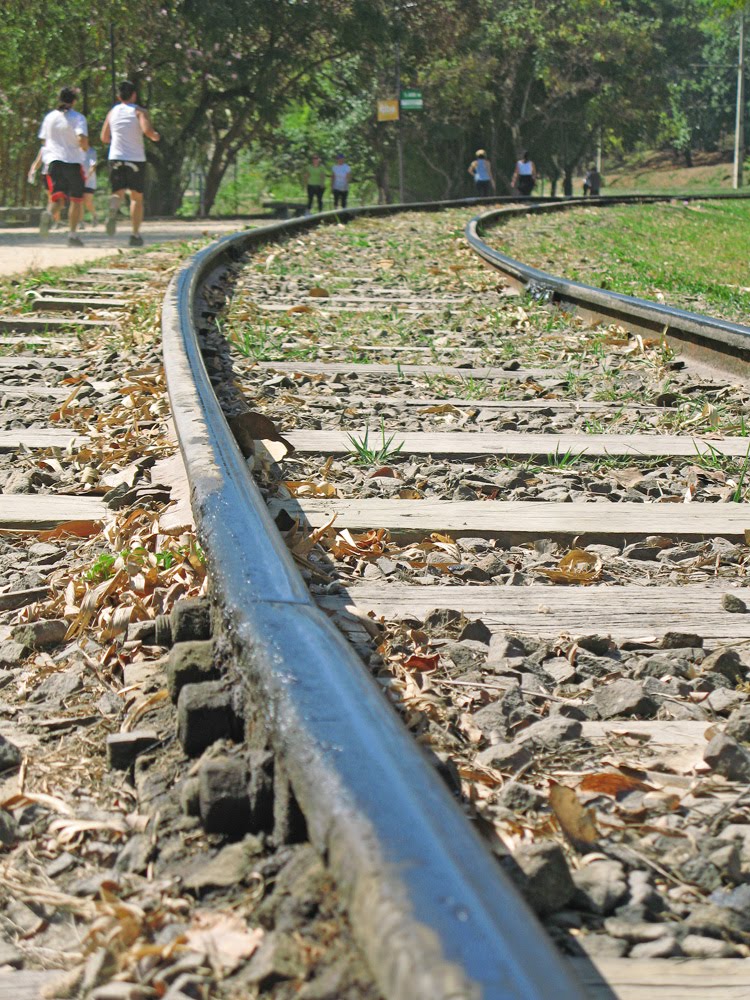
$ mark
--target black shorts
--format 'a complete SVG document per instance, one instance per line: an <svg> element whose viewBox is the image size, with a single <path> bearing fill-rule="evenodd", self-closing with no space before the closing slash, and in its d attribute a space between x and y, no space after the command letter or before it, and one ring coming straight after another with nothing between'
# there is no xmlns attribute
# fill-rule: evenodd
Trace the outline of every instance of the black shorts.
<svg viewBox="0 0 750 1000"><path fill-rule="evenodd" d="M535 185L535 181L532 175L528 174L529 175L520 175L517 180L517 187L520 194L525 197L530 196Z"/></svg>
<svg viewBox="0 0 750 1000"><path fill-rule="evenodd" d="M128 190L143 194L145 175L145 162L139 162L115 160L109 160L110 183L112 191Z"/></svg>
<svg viewBox="0 0 750 1000"><path fill-rule="evenodd" d="M52 201L59 201L67 199L76 202L82 201L84 189L84 174L81 164L61 161L53 161L48 165L47 184L50 195Z"/></svg>

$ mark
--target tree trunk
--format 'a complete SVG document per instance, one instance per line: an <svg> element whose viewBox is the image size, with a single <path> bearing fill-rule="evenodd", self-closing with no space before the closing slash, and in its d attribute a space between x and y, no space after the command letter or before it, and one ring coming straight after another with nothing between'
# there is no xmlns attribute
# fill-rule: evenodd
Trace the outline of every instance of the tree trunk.
<svg viewBox="0 0 750 1000"><path fill-rule="evenodd" d="M158 159L149 160L146 190L144 199L146 217L174 216L181 206L184 193L184 183L182 177L182 168L184 157L183 149L173 149L168 156L163 156Z"/></svg>
<svg viewBox="0 0 750 1000"><path fill-rule="evenodd" d="M566 165L564 169L563 188L563 192L565 196L569 197L573 195L572 167Z"/></svg>

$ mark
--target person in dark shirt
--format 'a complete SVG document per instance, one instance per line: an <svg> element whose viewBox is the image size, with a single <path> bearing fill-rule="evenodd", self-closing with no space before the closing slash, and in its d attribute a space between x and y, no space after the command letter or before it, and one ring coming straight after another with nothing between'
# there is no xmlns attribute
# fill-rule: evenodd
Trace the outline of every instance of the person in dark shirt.
<svg viewBox="0 0 750 1000"><path fill-rule="evenodd" d="M602 178L595 165L591 165L585 176L583 186L584 197L589 196L599 196L602 183Z"/></svg>

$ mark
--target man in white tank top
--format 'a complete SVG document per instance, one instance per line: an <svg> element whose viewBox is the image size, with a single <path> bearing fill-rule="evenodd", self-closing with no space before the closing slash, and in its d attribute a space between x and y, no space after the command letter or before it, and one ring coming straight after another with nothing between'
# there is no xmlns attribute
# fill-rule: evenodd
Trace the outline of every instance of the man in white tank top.
<svg viewBox="0 0 750 1000"><path fill-rule="evenodd" d="M153 127L146 110L138 106L135 84L125 80L118 88L119 102L108 113L101 132L101 142L110 145L109 155L110 179L112 194L109 204L109 213L106 225L107 235L114 235L120 206L126 192L130 199L130 215L132 230L130 246L140 246L144 243L139 230L143 219L143 197L146 161L144 136L158 143L160 135Z"/></svg>

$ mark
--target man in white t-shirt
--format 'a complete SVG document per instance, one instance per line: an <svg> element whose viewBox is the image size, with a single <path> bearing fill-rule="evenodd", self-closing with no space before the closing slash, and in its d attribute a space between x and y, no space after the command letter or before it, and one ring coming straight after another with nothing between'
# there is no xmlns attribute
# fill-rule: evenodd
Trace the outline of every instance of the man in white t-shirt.
<svg viewBox="0 0 750 1000"><path fill-rule="evenodd" d="M57 108L46 115L39 130L39 137L44 148L44 159L47 164L47 183L51 202L62 205L66 200L70 202L68 246L83 246L82 242L76 233L82 216L84 188L83 162L85 152L88 148L88 130L86 117L72 109L78 95L73 88L63 87L59 93ZM40 220L40 234L47 235L53 217L49 210L44 210Z"/></svg>
<svg viewBox="0 0 750 1000"><path fill-rule="evenodd" d="M110 145L109 158L111 192L106 230L108 235L114 235L121 202L127 192L130 199L130 215L132 231L130 238L130 246L140 246L144 243L139 231L143 218L143 199L146 157L145 153L144 136L156 142L160 141L160 134L154 130L146 110L138 105L135 85L129 81L123 81L118 87L119 101L108 113L101 132L102 142Z"/></svg>

